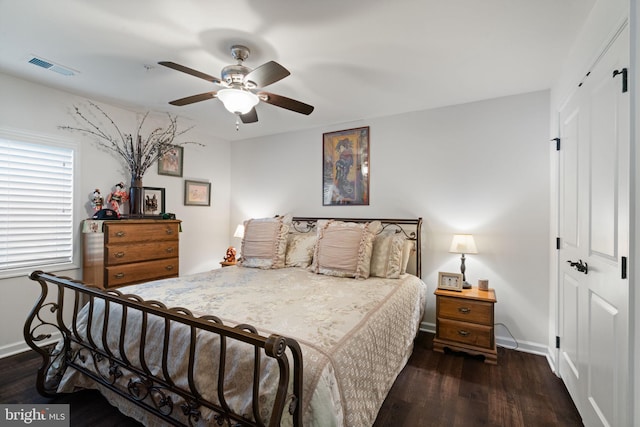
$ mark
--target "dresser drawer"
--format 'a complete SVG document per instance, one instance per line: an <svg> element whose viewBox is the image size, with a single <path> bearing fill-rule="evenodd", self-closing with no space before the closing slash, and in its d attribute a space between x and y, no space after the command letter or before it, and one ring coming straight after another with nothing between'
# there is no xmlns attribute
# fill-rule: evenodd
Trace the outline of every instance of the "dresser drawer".
<svg viewBox="0 0 640 427"><path fill-rule="evenodd" d="M448 297L440 296L438 299L439 308L438 314L439 318L443 318L459 320L466 322L472 322L492 326L493 322L493 304L494 303L453 297Z"/></svg>
<svg viewBox="0 0 640 427"><path fill-rule="evenodd" d="M167 258L173 258L178 256L179 246L179 241L159 241L155 243L138 243L132 244L110 245L106 245L106 264L109 266L135 262Z"/></svg>
<svg viewBox="0 0 640 427"><path fill-rule="evenodd" d="M167 223L160 221L151 224L119 223L115 221L113 222L105 223L104 229L105 237L105 243L109 244L118 243L125 243L147 241L170 240L179 240L179 223L175 222Z"/></svg>
<svg viewBox="0 0 640 427"><path fill-rule="evenodd" d="M106 267L106 282L105 287L112 287L152 280L162 278L179 276L179 258L172 258L128 264Z"/></svg>
<svg viewBox="0 0 640 427"><path fill-rule="evenodd" d="M438 338L445 340L452 341L460 343L489 349L493 347L493 326L482 325L456 321L453 320L438 318Z"/></svg>

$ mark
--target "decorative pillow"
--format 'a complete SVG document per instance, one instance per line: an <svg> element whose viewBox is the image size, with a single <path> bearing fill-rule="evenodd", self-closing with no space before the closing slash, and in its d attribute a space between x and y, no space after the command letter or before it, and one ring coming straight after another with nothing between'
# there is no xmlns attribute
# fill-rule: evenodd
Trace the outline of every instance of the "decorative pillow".
<svg viewBox="0 0 640 427"><path fill-rule="evenodd" d="M241 259L238 264L244 267L252 267L266 269L270 269L283 268L285 264L285 254L287 243L287 236L291 220L291 216L280 216L272 218L251 219L244 222L245 229L241 247Z"/></svg>
<svg viewBox="0 0 640 427"><path fill-rule="evenodd" d="M307 233L289 233L287 239L287 244L285 262L285 267L307 267L311 264L317 239L317 235L314 231Z"/></svg>
<svg viewBox="0 0 640 427"><path fill-rule="evenodd" d="M370 268L370 275L373 276L387 278L399 278L402 273L403 261L403 256L406 239L403 233L387 232L376 235L373 242L373 247Z"/></svg>
<svg viewBox="0 0 640 427"><path fill-rule="evenodd" d="M412 240L405 240L403 247L402 261L401 268L401 274L406 273L408 264L411 257L411 253L415 250L416 242Z"/></svg>
<svg viewBox="0 0 640 427"><path fill-rule="evenodd" d="M383 228L378 220L370 223L356 223L331 220L324 220L317 223L317 231L318 239L315 248L313 262L310 269L316 273L342 277L368 278L370 274L370 263L374 236Z"/></svg>

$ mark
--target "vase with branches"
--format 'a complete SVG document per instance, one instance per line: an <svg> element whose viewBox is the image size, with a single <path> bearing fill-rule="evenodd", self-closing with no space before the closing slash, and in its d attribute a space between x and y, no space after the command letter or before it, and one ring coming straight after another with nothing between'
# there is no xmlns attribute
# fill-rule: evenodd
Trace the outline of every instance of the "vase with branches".
<svg viewBox="0 0 640 427"><path fill-rule="evenodd" d="M139 215L143 214L142 205L142 178L148 168L170 151L174 147L189 144L204 145L192 141L182 142L175 142L175 138L189 131L192 127L182 130L178 130L177 116L167 115L170 123L165 127L158 127L154 129L145 136L142 135L142 128L150 112L145 113L138 124L135 134L122 132L113 119L98 105L92 102L88 102L89 106L88 112L84 112L80 107L74 106L74 113L80 124L76 126L59 126L60 129L79 132L92 137L98 146L109 151L124 160L131 174L131 181L129 207L129 213L133 215ZM106 126L101 122L106 119ZM94 118L89 118L90 113Z"/></svg>

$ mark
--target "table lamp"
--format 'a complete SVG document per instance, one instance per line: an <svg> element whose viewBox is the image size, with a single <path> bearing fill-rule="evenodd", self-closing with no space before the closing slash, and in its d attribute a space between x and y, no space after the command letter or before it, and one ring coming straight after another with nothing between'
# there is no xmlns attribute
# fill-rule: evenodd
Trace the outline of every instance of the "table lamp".
<svg viewBox="0 0 640 427"><path fill-rule="evenodd" d="M455 234L453 238L449 252L461 254L461 265L460 269L463 276L463 289L469 289L473 286L466 281L465 270L465 254L478 254L477 250L473 235L469 234Z"/></svg>

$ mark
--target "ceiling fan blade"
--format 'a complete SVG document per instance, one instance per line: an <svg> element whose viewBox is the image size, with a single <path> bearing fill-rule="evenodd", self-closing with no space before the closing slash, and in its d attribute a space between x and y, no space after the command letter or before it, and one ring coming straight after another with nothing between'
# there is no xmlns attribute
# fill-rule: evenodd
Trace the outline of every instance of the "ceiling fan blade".
<svg viewBox="0 0 640 427"><path fill-rule="evenodd" d="M202 101L214 98L216 97L217 92L208 92L187 97L179 99L169 102L169 104L177 106L182 106Z"/></svg>
<svg viewBox="0 0 640 427"><path fill-rule="evenodd" d="M246 75L244 79L245 82L252 82L258 87L265 87L278 81L290 75L289 71L281 65L274 61L270 61L258 67Z"/></svg>
<svg viewBox="0 0 640 427"><path fill-rule="evenodd" d="M264 102L302 114L309 115L315 108L312 106L296 100L279 95L274 94L267 92L259 92L258 95Z"/></svg>
<svg viewBox="0 0 640 427"><path fill-rule="evenodd" d="M251 108L253 109L246 114L240 115L240 117L243 123L247 124L248 123L253 123L258 121L258 118L257 113L255 108Z"/></svg>
<svg viewBox="0 0 640 427"><path fill-rule="evenodd" d="M180 71L211 82L217 84L221 83L221 80L217 78L207 74L173 62L167 61L162 61L157 63L159 64L175 70Z"/></svg>

